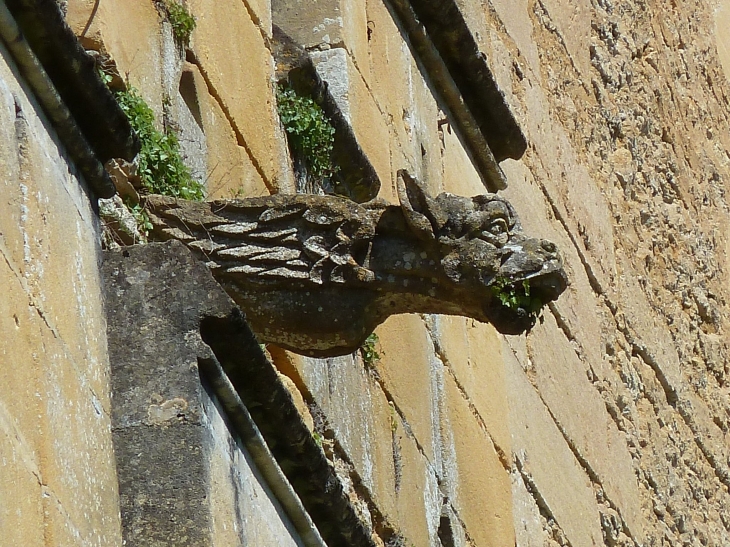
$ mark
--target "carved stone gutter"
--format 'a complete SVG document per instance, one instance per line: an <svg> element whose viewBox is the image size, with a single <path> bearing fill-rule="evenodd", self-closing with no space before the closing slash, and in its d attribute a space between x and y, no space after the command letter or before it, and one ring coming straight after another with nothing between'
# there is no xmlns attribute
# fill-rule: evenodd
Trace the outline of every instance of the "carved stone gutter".
<svg viewBox="0 0 730 547"><path fill-rule="evenodd" d="M234 386L218 361L215 357L206 357L197 359L201 371L211 384L228 417L277 499L283 507L306 547L327 547L320 534L293 488L282 471Z"/></svg>
<svg viewBox="0 0 730 547"><path fill-rule="evenodd" d="M303 421L290 394L245 321L243 314L220 288L206 268L177 241L129 247L105 253L102 271L105 285L112 391L112 425L119 480L124 539L129 545L148 545L171 538L187 537L186 546L211 545L212 522L210 489L217 486L210 479L210 457L214 447L205 426L205 389L200 378L210 383L235 430L239 433L307 547L322 547L322 540L330 547L375 547L371 534L356 512L335 471ZM277 462L271 461L256 432L257 427ZM276 462L296 493L295 497L278 471ZM256 425L249 423L247 409ZM311 529L310 516L318 530Z"/></svg>
<svg viewBox="0 0 730 547"><path fill-rule="evenodd" d="M400 21L419 59L423 64L449 110L450 117L464 137L466 146L472 157L485 187L491 192L506 189L507 180L492 150L481 125L474 115L471 109L439 51L435 46L426 28L422 25L408 0L388 0L385 5L390 5L395 19Z"/></svg>
<svg viewBox="0 0 730 547"><path fill-rule="evenodd" d="M498 163L507 158L518 159L525 153L527 141L501 91L467 23L457 0L389 0L404 19L415 22L419 28L424 29L462 95L465 104L484 136ZM415 34L408 35L419 42L421 38Z"/></svg>
<svg viewBox="0 0 730 547"><path fill-rule="evenodd" d="M139 142L123 112L97 73L94 61L83 49L65 22L55 0L0 0L0 36L13 56L24 78L28 83L70 154L72 159L98 197L109 198L117 192L103 166L111 157L133 160L139 148Z"/></svg>
<svg viewBox="0 0 730 547"><path fill-rule="evenodd" d="M272 46L277 68L277 81L287 82L298 94L311 97L323 110L335 128L334 143L332 154L333 163L339 167L337 176L342 182L334 189L356 202L365 202L376 197L381 187L381 183L374 168L359 144L352 128L329 91L326 83L319 76L308 52L298 45L281 29L274 24Z"/></svg>

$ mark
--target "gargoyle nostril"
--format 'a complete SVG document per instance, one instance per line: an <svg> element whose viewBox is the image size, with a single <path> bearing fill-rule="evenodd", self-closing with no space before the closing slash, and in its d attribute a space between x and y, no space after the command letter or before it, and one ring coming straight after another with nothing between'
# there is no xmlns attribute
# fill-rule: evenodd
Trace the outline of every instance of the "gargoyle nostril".
<svg viewBox="0 0 730 547"><path fill-rule="evenodd" d="M551 253L555 253L557 250L556 246L553 242L545 240L541 241L541 246L546 252Z"/></svg>

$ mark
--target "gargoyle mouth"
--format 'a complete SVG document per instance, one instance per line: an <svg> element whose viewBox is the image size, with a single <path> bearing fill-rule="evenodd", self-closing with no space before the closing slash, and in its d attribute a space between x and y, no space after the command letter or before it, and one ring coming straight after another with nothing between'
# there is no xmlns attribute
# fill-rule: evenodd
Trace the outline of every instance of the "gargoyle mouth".
<svg viewBox="0 0 730 547"><path fill-rule="evenodd" d="M562 268L557 268L545 273L540 273L517 280L509 280L505 278L496 278L491 287L493 299L484 311L496 329L502 334L517 335L527 332L534 326L541 314L543 307L548 303L557 299L567 287L567 276Z"/></svg>

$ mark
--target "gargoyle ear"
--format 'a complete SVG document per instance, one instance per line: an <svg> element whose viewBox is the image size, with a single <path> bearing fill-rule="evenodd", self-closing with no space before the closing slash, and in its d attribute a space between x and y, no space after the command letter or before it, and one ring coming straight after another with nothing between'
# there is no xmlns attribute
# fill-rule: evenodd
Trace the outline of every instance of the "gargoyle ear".
<svg viewBox="0 0 730 547"><path fill-rule="evenodd" d="M435 239L435 233L446 224L448 218L446 214L428 194L421 184L405 170L401 169L397 174L397 190L400 203L406 220L409 226L420 239Z"/></svg>

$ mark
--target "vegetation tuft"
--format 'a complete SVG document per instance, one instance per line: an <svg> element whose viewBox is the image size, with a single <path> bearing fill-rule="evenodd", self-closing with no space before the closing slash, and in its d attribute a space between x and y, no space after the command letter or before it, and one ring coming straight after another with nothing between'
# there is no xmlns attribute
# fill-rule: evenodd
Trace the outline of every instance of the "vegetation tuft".
<svg viewBox="0 0 730 547"><path fill-rule="evenodd" d="M380 353L375 349L379 341L378 335L372 332L366 339L360 348L363 361L366 367L371 368L381 359Z"/></svg>
<svg viewBox="0 0 730 547"><path fill-rule="evenodd" d="M188 46L192 33L195 28L196 24L194 17L190 14L185 6L173 0L166 0L163 4L165 10L167 14L167 18L171 25L174 38L179 45L184 48Z"/></svg>
<svg viewBox="0 0 730 547"><path fill-rule="evenodd" d="M138 171L142 184L149 192L200 201L204 198L203 185L192 178L190 171L183 162L180 152L177 136L172 131L160 132L154 125L154 113L136 89L129 87L129 89L115 93L118 103L127 116L141 143Z"/></svg>
<svg viewBox="0 0 730 547"><path fill-rule="evenodd" d="M544 304L540 298L536 296L531 296L530 291L530 285L528 280L523 280L521 284L512 283L509 279L502 277L497 277L490 288L502 305L512 310L516 310L522 308L534 317L538 317Z"/></svg>
<svg viewBox="0 0 730 547"><path fill-rule="evenodd" d="M285 85L279 85L277 92L278 113L286 131L292 151L305 161L308 173L319 180L332 176L337 170L333 164L332 159L335 130L332 124L323 111L311 98L298 95L294 90Z"/></svg>

